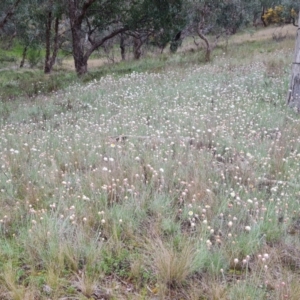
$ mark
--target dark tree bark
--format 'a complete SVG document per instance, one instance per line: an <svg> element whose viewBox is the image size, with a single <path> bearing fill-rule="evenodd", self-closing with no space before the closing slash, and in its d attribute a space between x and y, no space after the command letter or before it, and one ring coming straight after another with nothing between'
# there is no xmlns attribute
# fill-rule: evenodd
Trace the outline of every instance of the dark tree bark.
<svg viewBox="0 0 300 300"><path fill-rule="evenodd" d="M59 25L60 19L57 17L55 20L55 28L54 26L55 34L53 44L53 49L52 56L50 62L50 68L52 71L53 66L55 63L57 56L60 45L61 46L59 42Z"/></svg>
<svg viewBox="0 0 300 300"><path fill-rule="evenodd" d="M84 19L86 12L91 5L96 1L94 0L90 0L86 1L81 9L78 6L78 2L73 0L68 0L69 12L70 23L72 38L73 51L73 55L75 66L76 71L79 76L85 74L87 71L87 60L84 56L84 51L83 46L81 40L81 33L82 23Z"/></svg>
<svg viewBox="0 0 300 300"><path fill-rule="evenodd" d="M141 56L142 51L141 53L142 42L140 37L136 36L135 35L133 45L133 49L134 59L139 60Z"/></svg>
<svg viewBox="0 0 300 300"><path fill-rule="evenodd" d="M202 24L200 23L199 22L197 29L197 33L201 40L202 39L204 41L205 45L205 60L206 62L210 62L211 60L211 55L212 51L216 48L219 38L227 31L220 31L220 32L215 38L214 42L210 42L207 37L203 34L202 28Z"/></svg>
<svg viewBox="0 0 300 300"><path fill-rule="evenodd" d="M267 23L265 22L264 17L266 10L266 9L263 5L262 10L261 17L261 21L265 28L266 26L267 28Z"/></svg>
<svg viewBox="0 0 300 300"><path fill-rule="evenodd" d="M196 30L199 37L204 41L205 45L205 60L206 62L210 62L211 60L211 54L215 47L216 47L218 38L217 37L215 43L211 43L205 35L204 33L205 25L205 18L206 18L209 11L209 7L207 6L205 6L203 10L201 12L201 20L202 21L198 22Z"/></svg>
<svg viewBox="0 0 300 300"><path fill-rule="evenodd" d="M20 63L20 68L23 68L27 54L28 46L25 46L22 53L22 59Z"/></svg>
<svg viewBox="0 0 300 300"><path fill-rule="evenodd" d="M50 65L50 61L51 43L51 36L52 18L52 11L49 11L47 16L46 23L45 42L46 42L45 53L45 58L44 73L49 73L51 72Z"/></svg>
<svg viewBox="0 0 300 300"><path fill-rule="evenodd" d="M121 33L120 36L120 43L121 55L122 61L125 61L126 59L126 49L125 42L125 38L123 33Z"/></svg>
<svg viewBox="0 0 300 300"><path fill-rule="evenodd" d="M49 12L46 27L46 49L45 60L44 73L47 74L51 73L52 70L56 60L57 55L59 48L59 31L58 33L59 27L59 18L57 17L55 18L54 31L53 46L52 53L52 57L51 54L51 41L52 21L52 14L53 13Z"/></svg>
<svg viewBox="0 0 300 300"><path fill-rule="evenodd" d="M208 40L205 36L206 35L202 34L202 30L198 27L198 28L197 32L199 37L204 41L206 47L205 52L206 50L205 55L205 60L206 62L210 62L211 58L212 47Z"/></svg>
<svg viewBox="0 0 300 300"><path fill-rule="evenodd" d="M141 49L144 44L147 40L152 33L153 35L153 31L149 31L151 30L147 31L141 32L137 31L129 31L128 34L129 35L133 38L133 55L135 60L139 60L141 57L142 53Z"/></svg>
<svg viewBox="0 0 300 300"><path fill-rule="evenodd" d="M300 112L300 9L299 12L298 27L295 46L294 62L293 60L292 67L291 78L287 99L287 104L291 107L295 109L299 114Z"/></svg>
<svg viewBox="0 0 300 300"><path fill-rule="evenodd" d="M84 75L87 71L87 63L90 56L93 52L101 46L108 40L126 31L126 28L118 28L114 30L103 38L99 40L95 40L91 37L94 30L90 30L88 34L88 40L91 45L89 48L85 49L83 40L82 31L82 24L86 16L87 11L96 0L86 0L81 8L79 5L79 1L75 0L68 0L69 14L70 24L72 37L73 55L75 66L76 71L79 76ZM89 24L88 19L87 22Z"/></svg>

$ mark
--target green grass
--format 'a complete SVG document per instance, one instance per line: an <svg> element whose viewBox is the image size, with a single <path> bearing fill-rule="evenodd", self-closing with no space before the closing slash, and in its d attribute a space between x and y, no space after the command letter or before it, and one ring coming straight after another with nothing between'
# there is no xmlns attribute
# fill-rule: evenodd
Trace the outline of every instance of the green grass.
<svg viewBox="0 0 300 300"><path fill-rule="evenodd" d="M217 48L212 63L203 64L201 53L192 52L146 58L137 62L124 62L94 70L78 81L72 72L55 71L52 76L44 76L41 71L25 69L21 71L12 70L0 72L2 100L0 104L0 299L154 299L299 299L300 293L296 283L300 280L297 270L300 264L299 223L299 138L300 120L298 115L286 107L285 100L289 77L289 68L293 52L292 41L288 39L279 44L272 41L263 41Z"/></svg>
<svg viewBox="0 0 300 300"><path fill-rule="evenodd" d="M32 98L42 94L48 94L65 88L72 84L79 83L77 84L91 82L109 74L114 74L114 76L121 76L135 72L160 72L166 69L176 67L185 67L196 64L202 64L205 62L204 51L195 50L187 52L188 54L180 52L172 55L166 53L159 55L146 54L146 57L138 61L124 61L114 64L105 64L100 68L92 68L83 78L78 79L73 71L63 69L59 66L56 67L51 75L44 75L42 69L33 68L17 69L22 55L22 47L17 44L9 50L0 50L0 99L4 100L10 100L22 97L25 98ZM239 59L251 60L254 55L264 55L277 49L279 45L286 47L292 47L294 41L289 37L284 44L270 40L252 41L240 44L237 48L235 44L221 45L217 47L213 54L213 59L227 56L232 57L229 68L234 68L234 66L239 64ZM284 62L277 62L270 61L269 66L270 72L275 71L284 66ZM238 57L237 62L233 57Z"/></svg>
<svg viewBox="0 0 300 300"><path fill-rule="evenodd" d="M0 98L3 101L13 100L21 97L27 99L33 98L41 94L48 94L60 90L77 81L76 75L71 72L67 73L63 71L57 72L50 75L46 75L40 70L25 69L23 70L0 70Z"/></svg>

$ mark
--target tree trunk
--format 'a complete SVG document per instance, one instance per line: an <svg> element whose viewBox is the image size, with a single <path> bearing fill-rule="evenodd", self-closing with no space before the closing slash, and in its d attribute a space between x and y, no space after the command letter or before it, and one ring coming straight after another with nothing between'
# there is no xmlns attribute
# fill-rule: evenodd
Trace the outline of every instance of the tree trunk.
<svg viewBox="0 0 300 300"><path fill-rule="evenodd" d="M59 31L59 19L57 16L55 19L54 32L53 47L52 52L52 56L50 56L51 52L51 42L50 38L51 34L51 31L48 32L48 27L47 25L46 34L46 53L45 62L44 73L47 74L51 73L56 60L57 55L59 47L59 42L58 38L59 34L58 29ZM50 23L49 29L51 30L51 25Z"/></svg>
<svg viewBox="0 0 300 300"><path fill-rule="evenodd" d="M210 62L211 60L211 49L212 48L208 47L207 46L205 56L205 60L206 62Z"/></svg>
<svg viewBox="0 0 300 300"><path fill-rule="evenodd" d="M52 56L50 62L50 71L52 71L52 69L55 63L59 48L60 47L59 42L58 35L59 37L59 20L58 16L55 20L55 32L53 48Z"/></svg>
<svg viewBox="0 0 300 300"><path fill-rule="evenodd" d="M141 56L141 49L142 43L141 38L137 37L134 37L134 43L133 47L134 59L139 60Z"/></svg>
<svg viewBox="0 0 300 300"><path fill-rule="evenodd" d="M82 24L88 10L92 4L96 2L96 0L85 0L81 8L79 8L80 1L76 0L68 0L69 14L70 23L72 38L73 57L77 74L80 76L87 73L87 62L91 54L108 40L123 32L129 29L123 27L115 30L101 39L99 40L94 40L92 37L93 29L88 34L88 41L90 42L91 46L85 49L84 44L82 37Z"/></svg>
<svg viewBox="0 0 300 300"><path fill-rule="evenodd" d="M80 45L76 46L73 49L73 54L75 66L75 69L78 76L81 76L87 73L87 60L83 53L80 48Z"/></svg>
<svg viewBox="0 0 300 300"><path fill-rule="evenodd" d="M290 107L295 109L299 114L300 112L300 9L299 12L298 27L295 46L294 62L293 60L292 67L291 78L287 99L287 103Z"/></svg>
<svg viewBox="0 0 300 300"><path fill-rule="evenodd" d="M267 23L265 22L264 17L266 10L266 9L263 5L262 10L261 17L261 21L265 28L266 26L267 28Z"/></svg>
<svg viewBox="0 0 300 300"><path fill-rule="evenodd" d="M20 68L23 68L27 54L28 46L25 46L22 53L22 59L20 63Z"/></svg>
<svg viewBox="0 0 300 300"><path fill-rule="evenodd" d="M70 0L68 1L69 5L69 14L72 39L73 55L75 67L78 76L80 76L86 73L87 73L87 59L85 58L84 51L84 46L82 42L81 35L81 30L82 22L84 17L85 11L78 15L78 11L77 2ZM94 1L90 0L89 2L90 4Z"/></svg>
<svg viewBox="0 0 300 300"><path fill-rule="evenodd" d="M197 32L199 37L204 41L206 47L205 60L206 62L210 62L211 58L212 47L210 43L206 37L202 32L200 28L198 26L198 28Z"/></svg>
<svg viewBox="0 0 300 300"><path fill-rule="evenodd" d="M51 36L52 18L52 11L49 11L47 17L46 22L45 43L46 41L45 53L45 58L44 73L47 74L51 72L50 62L51 40Z"/></svg>
<svg viewBox="0 0 300 300"><path fill-rule="evenodd" d="M122 61L125 61L126 57L126 53L125 42L125 38L123 33L121 33L120 36L120 43L121 55Z"/></svg>
<svg viewBox="0 0 300 300"><path fill-rule="evenodd" d="M86 73L87 71L87 59L85 59L84 54L83 46L81 42L81 28L77 26L71 26L72 36L73 51L73 55L76 73L80 76Z"/></svg>

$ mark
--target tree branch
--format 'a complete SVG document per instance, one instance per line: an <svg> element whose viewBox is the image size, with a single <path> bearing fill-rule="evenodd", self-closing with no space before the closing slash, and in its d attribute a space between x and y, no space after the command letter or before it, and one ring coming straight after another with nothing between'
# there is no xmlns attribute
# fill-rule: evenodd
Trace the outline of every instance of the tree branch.
<svg viewBox="0 0 300 300"><path fill-rule="evenodd" d="M91 26L91 25L88 18L86 18L86 22L88 27L88 34L87 32L88 36L88 40L91 44L92 46L94 43L94 39L92 39L92 35L93 33L96 29L97 28L92 29Z"/></svg>
<svg viewBox="0 0 300 300"><path fill-rule="evenodd" d="M208 40L202 32L200 23L197 29L197 33L200 38L205 42L207 49L211 48L210 47L209 41Z"/></svg>
<svg viewBox="0 0 300 300"><path fill-rule="evenodd" d="M100 40L96 41L93 41L92 47L89 49L87 51L85 55L86 58L88 58L95 50L101 46L108 40L114 37L119 34L124 32L128 30L126 27L122 27L122 28L117 29L113 31L109 34Z"/></svg>
<svg viewBox="0 0 300 300"><path fill-rule="evenodd" d="M83 5L80 15L77 18L77 23L80 24L81 24L84 18L86 13L89 8L96 0L87 0Z"/></svg>
<svg viewBox="0 0 300 300"><path fill-rule="evenodd" d="M9 19L14 15L15 11L15 10L19 4L22 0L16 0L16 2L14 4L8 11L4 17L2 21L0 21L0 29L2 29Z"/></svg>

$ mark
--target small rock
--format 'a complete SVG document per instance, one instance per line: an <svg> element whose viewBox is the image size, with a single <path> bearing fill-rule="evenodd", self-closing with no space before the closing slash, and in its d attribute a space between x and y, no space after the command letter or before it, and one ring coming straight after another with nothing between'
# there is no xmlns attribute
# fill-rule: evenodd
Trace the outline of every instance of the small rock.
<svg viewBox="0 0 300 300"><path fill-rule="evenodd" d="M51 294L52 292L52 288L48 285L43 285L43 292L45 292L47 294Z"/></svg>

